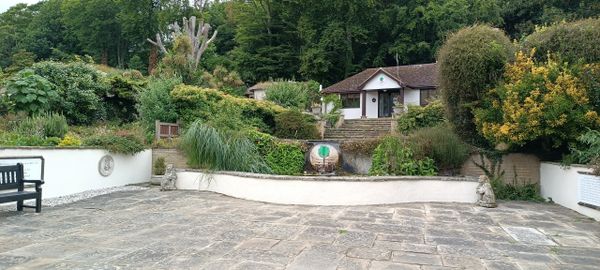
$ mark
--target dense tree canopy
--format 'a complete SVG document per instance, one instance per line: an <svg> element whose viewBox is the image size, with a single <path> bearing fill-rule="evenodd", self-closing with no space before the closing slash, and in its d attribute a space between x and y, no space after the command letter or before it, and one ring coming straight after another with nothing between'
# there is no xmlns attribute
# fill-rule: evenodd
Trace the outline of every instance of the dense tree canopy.
<svg viewBox="0 0 600 270"><path fill-rule="evenodd" d="M91 55L96 62L118 67L132 67L146 72L156 64L157 52L146 40L158 32L167 33L167 25L193 15L204 19L220 32L217 38L207 51L199 66L210 71L219 65L238 72L247 84L272 78L312 80L328 85L367 67L428 62L435 61L436 52L449 34L463 27L481 23L504 29L511 38L520 39L534 31L536 26L549 25L558 21L600 16L600 2L592 0L509 0L333 0L329 1L311 0L214 0L201 10L191 7L188 0L46 0L34 5L18 4L0 15L0 67L4 70L13 64L14 54L33 53L35 60L53 59L68 60L77 55Z"/></svg>

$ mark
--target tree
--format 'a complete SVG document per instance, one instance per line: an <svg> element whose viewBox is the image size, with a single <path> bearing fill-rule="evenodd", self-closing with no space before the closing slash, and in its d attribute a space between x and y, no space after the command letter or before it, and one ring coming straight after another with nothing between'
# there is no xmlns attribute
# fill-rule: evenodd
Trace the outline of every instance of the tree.
<svg viewBox="0 0 600 270"><path fill-rule="evenodd" d="M211 37L209 39L209 33L211 29L210 24L206 23L202 20L197 24L196 16L193 16L188 20L185 16L182 20L182 27L176 22L170 25L173 32L169 35L176 38L176 39L182 36L189 41L190 49L185 51L187 62L191 63L193 68L197 69L203 54L211 43L213 42L217 35L218 31L214 31ZM146 39L152 44L158 47L163 54L169 54L162 40L163 39L161 33L156 33L156 40Z"/></svg>
<svg viewBox="0 0 600 270"><path fill-rule="evenodd" d="M473 122L473 110L480 106L479 102L483 97L487 90L494 87L502 77L505 65L513 55L513 47L506 35L499 29L481 25L464 28L452 35L440 49L438 53L439 85L447 110L448 118L455 128L458 135L465 141L480 145L485 143L479 135Z"/></svg>
<svg viewBox="0 0 600 270"><path fill-rule="evenodd" d="M72 0L63 0L62 7L63 17L63 21L68 30L74 34L81 46L84 52L89 54L100 60L100 63L107 65L112 64L123 68L125 62L124 58L127 46L127 41L122 37L121 26L117 18L120 10L117 0L90 0L86 1Z"/></svg>
<svg viewBox="0 0 600 270"><path fill-rule="evenodd" d="M220 90L229 94L241 96L245 90L242 86L244 86L244 83L241 79L238 73L234 71L228 71L225 67L221 66L217 66L211 73L205 71L202 77L207 86L211 88Z"/></svg>

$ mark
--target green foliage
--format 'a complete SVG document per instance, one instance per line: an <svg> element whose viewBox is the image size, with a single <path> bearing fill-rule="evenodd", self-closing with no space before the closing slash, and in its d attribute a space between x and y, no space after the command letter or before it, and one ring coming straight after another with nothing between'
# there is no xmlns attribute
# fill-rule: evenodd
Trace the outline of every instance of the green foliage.
<svg viewBox="0 0 600 270"><path fill-rule="evenodd" d="M110 89L102 96L106 110L107 119L111 120L127 122L133 122L136 118L136 104L138 95L146 85L145 81L133 78L133 76L126 76L119 74L108 78L108 84L110 85Z"/></svg>
<svg viewBox="0 0 600 270"><path fill-rule="evenodd" d="M271 169L274 174L283 175L299 175L303 173L305 161L305 156L303 152L300 144L296 143L276 142L267 154L265 158L266 163Z"/></svg>
<svg viewBox="0 0 600 270"><path fill-rule="evenodd" d="M400 115L398 119L398 130L403 133L407 133L420 128L427 127L432 127L444 122L445 121L444 114L444 107L442 103L438 101L434 101L423 107L410 105L408 107L408 111Z"/></svg>
<svg viewBox="0 0 600 270"><path fill-rule="evenodd" d="M316 125L315 120L312 115L305 114L299 111L293 110L289 110L291 111L286 111L279 114L275 117L276 128L274 133L276 137L288 139L314 139L319 137L318 131Z"/></svg>
<svg viewBox="0 0 600 270"><path fill-rule="evenodd" d="M130 69L137 70L145 74L147 73L147 67L143 61L142 60L140 56L136 54L129 60L128 67Z"/></svg>
<svg viewBox="0 0 600 270"><path fill-rule="evenodd" d="M166 167L165 158L161 156L162 157L158 157L154 162L153 167L153 173L156 175L164 175L166 170Z"/></svg>
<svg viewBox="0 0 600 270"><path fill-rule="evenodd" d="M481 144L481 137L477 132L474 124L472 110L479 106L478 102L490 88L494 87L502 77L505 65L513 55L513 50L511 42L501 30L485 26L480 25L466 28L451 35L446 42L440 49L438 53L439 83L443 98L447 108L449 121L454 125L459 136L466 141L477 144Z"/></svg>
<svg viewBox="0 0 600 270"><path fill-rule="evenodd" d="M236 96L242 96L245 91L244 87L244 83L237 72L228 70L222 66L216 66L212 72L213 73L205 72L202 76L203 80L208 87L213 89L217 89L222 91L228 94Z"/></svg>
<svg viewBox="0 0 600 270"><path fill-rule="evenodd" d="M57 93L59 98L53 99L51 103L52 112L62 112L71 124L90 124L106 118L106 109L101 101L103 96L112 88L105 78L105 74L99 71L91 65L80 62L76 62L67 64L56 62L41 62L35 64L32 68L36 74L43 77L51 83L53 91Z"/></svg>
<svg viewBox="0 0 600 270"><path fill-rule="evenodd" d="M0 131L0 146L10 147L17 146L55 146L59 144L60 139L53 137L49 137L47 138L36 135L32 135L22 134L15 132Z"/></svg>
<svg viewBox="0 0 600 270"><path fill-rule="evenodd" d="M30 67L34 64L35 60L35 54L28 52L24 50L20 50L11 56L11 62L12 62L10 66L6 68L6 72L10 74L14 73L26 68Z"/></svg>
<svg viewBox="0 0 600 270"><path fill-rule="evenodd" d="M567 157L569 163L573 163L586 164L590 165L594 170L594 174L599 175L600 177L600 131L588 129L588 131L579 136L576 143L572 143L570 148L572 153Z"/></svg>
<svg viewBox="0 0 600 270"><path fill-rule="evenodd" d="M325 119L329 126L336 126L336 125L339 120L341 116L341 113L342 103L339 95L334 94L330 94L323 97L323 103L327 105L325 106L330 106L331 103L333 106L330 111L326 113L323 115L323 119Z"/></svg>
<svg viewBox="0 0 600 270"><path fill-rule="evenodd" d="M228 131L221 131L201 123L200 121L195 121L184 134L182 140L182 147L187 156L189 164L194 167L212 170L255 172L269 172L268 167L258 152L256 146L241 133Z"/></svg>
<svg viewBox="0 0 600 270"><path fill-rule="evenodd" d="M264 133L254 130L247 130L245 134L248 138L257 148L257 149L261 156L266 156L272 149L276 141L276 138L268 134Z"/></svg>
<svg viewBox="0 0 600 270"><path fill-rule="evenodd" d="M274 82L269 85L266 90L266 99L274 102L284 107L301 110L309 110L313 103L318 103L320 98L319 89L319 84L313 81L305 82L281 81Z"/></svg>
<svg viewBox="0 0 600 270"><path fill-rule="evenodd" d="M202 74L194 65L194 58L189 56L192 54L192 44L190 39L184 34L181 34L175 37L171 50L162 59L157 69L155 74L160 77L169 78L182 78L183 83L191 85L202 85Z"/></svg>
<svg viewBox="0 0 600 270"><path fill-rule="evenodd" d="M469 157L470 153L470 147L459 138L449 125L444 124L433 127L428 127L419 129L409 135L408 139L408 143L417 157L429 157L435 161L435 164L441 173L453 175L459 173L462 166Z"/></svg>
<svg viewBox="0 0 600 270"><path fill-rule="evenodd" d="M173 123L177 121L178 115L174 104L171 98L170 93L176 85L182 82L178 79L167 79L163 80L159 79L153 79L148 84L139 94L137 108L140 120L147 132L153 132L155 127L155 120L159 120L162 122L168 122Z"/></svg>
<svg viewBox="0 0 600 270"><path fill-rule="evenodd" d="M7 91L8 99L15 103L15 110L25 112L31 115L43 112L49 110L51 106L51 101L56 99L58 97L56 90L52 89L51 84L44 78L35 74L30 68L19 72L9 81L6 87Z"/></svg>
<svg viewBox="0 0 600 270"><path fill-rule="evenodd" d="M103 135L92 136L84 139L83 144L85 146L89 146L96 147L107 150L112 153L119 154L129 155L133 155L142 151L146 148L136 137L132 136L122 136L111 134Z"/></svg>
<svg viewBox="0 0 600 270"><path fill-rule="evenodd" d="M390 136L383 139L379 146L374 151L372 158L372 165L369 171L369 175L421 175L425 176L430 175L436 175L435 161L430 158L426 157L417 160L414 156L413 151L402 142L399 138Z"/></svg>
<svg viewBox="0 0 600 270"><path fill-rule="evenodd" d="M561 62L564 61L571 63L576 63L580 61L587 63L600 62L600 48L598 45L600 33L600 18L596 18L570 22L563 22L546 27L542 27L538 29L533 33L525 38L522 46L525 52L529 52L532 48L537 50L535 56L537 60L546 60L548 53L557 54Z"/></svg>
<svg viewBox="0 0 600 270"><path fill-rule="evenodd" d="M37 122L37 124L41 126L44 132L44 136L49 137L54 137L63 138L67 134L68 130L68 126L66 118L62 114L50 113L42 115L33 117L33 121Z"/></svg>
<svg viewBox="0 0 600 270"><path fill-rule="evenodd" d="M360 140L344 141L340 143L340 148L343 153L349 153L366 155L371 156L373 152L381 142L380 138L371 139L365 139Z"/></svg>
<svg viewBox="0 0 600 270"><path fill-rule="evenodd" d="M491 183L496 199L501 200L519 200L526 201L545 202L545 199L540 195L539 186L535 184L516 185L503 183L501 179L492 179Z"/></svg>
<svg viewBox="0 0 600 270"><path fill-rule="evenodd" d="M250 128L255 127L264 132L271 133L275 126L275 117L286 109L271 102L231 96L217 90L184 85L177 85L171 93L177 112L184 124L189 124L197 120L210 121L216 117L221 119L230 118L228 121L235 121L240 120ZM235 116L229 116L223 111L224 109L235 114L240 113L239 119L233 119Z"/></svg>

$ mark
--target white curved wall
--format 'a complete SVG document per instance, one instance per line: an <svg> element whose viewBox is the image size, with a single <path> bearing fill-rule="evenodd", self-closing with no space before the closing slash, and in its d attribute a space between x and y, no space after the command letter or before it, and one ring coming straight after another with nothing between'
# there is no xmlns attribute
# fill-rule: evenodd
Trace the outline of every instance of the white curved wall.
<svg viewBox="0 0 600 270"><path fill-rule="evenodd" d="M234 173L222 173L208 174L192 171L178 172L177 185L178 189L211 191L242 199L282 204L317 205L362 205L385 204L412 202L455 202L474 203L477 199L475 191L477 185L476 181L445 180L441 177L399 177L378 181L366 180L370 178L362 178L366 181L348 181L341 177L335 178L321 178L324 180L306 180L316 177L295 177L303 180L290 180L291 177L284 177Z"/></svg>
<svg viewBox="0 0 600 270"><path fill-rule="evenodd" d="M43 156L45 161L45 166L43 192L42 191L43 198L51 198L69 195L85 191L120 186L124 186L130 184L148 182L151 176L152 156L152 151L148 150L132 155L124 155L110 154L114 159L114 169L111 175L106 177L101 176L98 171L98 164L100 159L105 155L109 154L107 151L96 149L55 149L33 148L10 148L6 149L0 149L0 157L18 157Z"/></svg>

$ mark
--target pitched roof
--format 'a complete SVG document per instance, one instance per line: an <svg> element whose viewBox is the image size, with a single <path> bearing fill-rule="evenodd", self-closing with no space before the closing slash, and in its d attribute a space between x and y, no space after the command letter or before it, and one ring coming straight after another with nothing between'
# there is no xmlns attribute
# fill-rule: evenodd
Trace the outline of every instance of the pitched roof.
<svg viewBox="0 0 600 270"><path fill-rule="evenodd" d="M407 87L417 89L428 89L437 88L437 63L430 63L428 64L422 64L386 67L378 68L370 68L365 70L328 87L323 90L324 93L359 92L366 83L373 77L379 73L382 72L396 80L402 87Z"/></svg>
<svg viewBox="0 0 600 270"><path fill-rule="evenodd" d="M245 93L246 96L251 96L255 90L264 90L274 83L275 82L269 81L265 81L267 82L260 82L248 88Z"/></svg>

